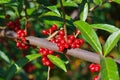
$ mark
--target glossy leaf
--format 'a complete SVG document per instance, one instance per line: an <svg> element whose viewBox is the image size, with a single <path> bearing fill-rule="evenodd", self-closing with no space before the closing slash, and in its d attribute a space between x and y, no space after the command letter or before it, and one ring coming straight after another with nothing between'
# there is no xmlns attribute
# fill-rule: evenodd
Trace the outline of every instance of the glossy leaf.
<svg viewBox="0 0 120 80"><path fill-rule="evenodd" d="M46 56L48 57L50 61L58 67L65 71L66 72L67 72L64 61L63 61L59 58L55 56L51 55Z"/></svg>
<svg viewBox="0 0 120 80"><path fill-rule="evenodd" d="M68 7L78 7L78 5L73 1L66 1L62 0L63 4L63 6ZM55 5L58 7L60 7L60 4Z"/></svg>
<svg viewBox="0 0 120 80"><path fill-rule="evenodd" d="M56 13L59 15L60 15L60 14L56 6L48 6L47 8Z"/></svg>
<svg viewBox="0 0 120 80"><path fill-rule="evenodd" d="M88 4L86 3L82 12L80 15L80 19L83 21L85 21L87 19L88 11Z"/></svg>
<svg viewBox="0 0 120 80"><path fill-rule="evenodd" d="M91 26L94 28L104 30L109 32L112 33L120 29L118 29L118 28L112 25L106 24L92 24Z"/></svg>
<svg viewBox="0 0 120 80"><path fill-rule="evenodd" d="M98 5L101 5L103 1L104 0L93 0L94 3Z"/></svg>
<svg viewBox="0 0 120 80"><path fill-rule="evenodd" d="M38 54L30 54L32 55L28 55L23 58L20 59L10 67L7 71L5 76L5 80L7 80L11 79L11 78L15 73L15 72L19 70L26 64L31 61L36 59L42 55Z"/></svg>
<svg viewBox="0 0 120 80"><path fill-rule="evenodd" d="M1 51L0 52L0 58L1 58L7 62L10 63L10 61L7 55Z"/></svg>
<svg viewBox="0 0 120 80"><path fill-rule="evenodd" d="M120 38L120 30L119 30L115 32L110 35L107 40L104 46L104 56L108 55L109 53L115 46L119 40Z"/></svg>
<svg viewBox="0 0 120 80"><path fill-rule="evenodd" d="M119 77L117 65L113 59L109 58L101 58L100 65L101 63L101 80L119 80Z"/></svg>
<svg viewBox="0 0 120 80"><path fill-rule="evenodd" d="M102 50L101 45L99 41L96 33L89 24L83 21L75 21L74 24L79 30L80 28L80 32L81 31L83 36L84 36L86 40L87 38L87 41L92 47L95 51L101 53L102 55Z"/></svg>
<svg viewBox="0 0 120 80"><path fill-rule="evenodd" d="M0 0L0 4L7 3L11 1L12 0Z"/></svg>

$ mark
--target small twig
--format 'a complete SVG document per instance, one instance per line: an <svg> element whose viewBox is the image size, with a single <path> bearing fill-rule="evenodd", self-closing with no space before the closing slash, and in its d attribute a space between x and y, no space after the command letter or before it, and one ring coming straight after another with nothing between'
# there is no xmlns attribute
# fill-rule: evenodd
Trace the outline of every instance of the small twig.
<svg viewBox="0 0 120 80"><path fill-rule="evenodd" d="M47 78L47 80L50 80L50 67L48 67Z"/></svg>
<svg viewBox="0 0 120 80"><path fill-rule="evenodd" d="M59 31L56 31L48 37L47 40L51 40L53 37L57 35Z"/></svg>
<svg viewBox="0 0 120 80"><path fill-rule="evenodd" d="M63 26L65 34L65 39L67 43L67 31L66 24L66 20L64 8L62 2L62 0L60 0L61 10L62 10L63 20Z"/></svg>
<svg viewBox="0 0 120 80"><path fill-rule="evenodd" d="M25 4L25 0L24 2L24 6L23 7L25 14L25 18L26 16L25 21L25 30L27 36L27 29L28 21L27 8Z"/></svg>

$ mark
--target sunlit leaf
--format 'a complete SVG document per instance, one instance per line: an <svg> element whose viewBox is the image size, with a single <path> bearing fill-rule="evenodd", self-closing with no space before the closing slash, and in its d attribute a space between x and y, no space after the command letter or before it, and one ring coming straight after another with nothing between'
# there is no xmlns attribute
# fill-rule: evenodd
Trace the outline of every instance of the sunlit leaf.
<svg viewBox="0 0 120 80"><path fill-rule="evenodd" d="M94 3L98 5L101 5L103 1L104 0L93 0Z"/></svg>
<svg viewBox="0 0 120 80"><path fill-rule="evenodd" d="M75 21L74 24L78 29L81 29L79 30L83 33L82 34L85 38L86 40L87 38L87 41L92 47L95 51L101 53L102 55L102 50L101 45L99 41L98 37L96 33L89 24L83 21Z"/></svg>
<svg viewBox="0 0 120 80"><path fill-rule="evenodd" d="M56 6L48 6L47 8L56 13L59 15L60 15L60 14Z"/></svg>
<svg viewBox="0 0 120 80"><path fill-rule="evenodd" d="M48 55L49 60L58 67L65 71L66 72L67 72L64 61L63 61L59 58L55 56L52 55Z"/></svg>
<svg viewBox="0 0 120 80"><path fill-rule="evenodd" d="M8 3L12 0L0 0L0 4L7 3Z"/></svg>
<svg viewBox="0 0 120 80"><path fill-rule="evenodd" d="M112 33L120 29L118 29L118 28L112 25L106 24L92 24L92 27L98 29L104 30L109 32Z"/></svg>
<svg viewBox="0 0 120 80"><path fill-rule="evenodd" d="M36 59L42 55L38 54L30 54L32 55L28 55L23 58L20 59L11 66L7 71L5 76L5 80L7 80L11 79L11 78L15 73L15 72L19 70L26 64L31 61Z"/></svg>
<svg viewBox="0 0 120 80"><path fill-rule="evenodd" d="M101 63L101 80L119 80L119 77L117 65L113 59L109 58L101 58L100 65Z"/></svg>
<svg viewBox="0 0 120 80"><path fill-rule="evenodd" d="M109 53L115 46L119 40L120 38L120 30L119 30L115 32L110 35L107 40L104 46L104 54L105 56L109 54Z"/></svg>
<svg viewBox="0 0 120 80"><path fill-rule="evenodd" d="M88 11L88 4L86 3L82 12L80 15L80 19L83 21L85 21L87 19Z"/></svg>
<svg viewBox="0 0 120 80"><path fill-rule="evenodd" d="M4 52L0 51L0 58L1 58L7 62L10 63L10 61L8 57Z"/></svg>

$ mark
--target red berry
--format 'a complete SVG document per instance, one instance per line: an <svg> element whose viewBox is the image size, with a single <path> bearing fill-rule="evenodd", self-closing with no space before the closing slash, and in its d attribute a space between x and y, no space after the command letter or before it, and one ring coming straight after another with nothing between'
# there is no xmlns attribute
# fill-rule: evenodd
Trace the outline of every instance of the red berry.
<svg viewBox="0 0 120 80"><path fill-rule="evenodd" d="M12 21L10 21L6 23L6 27L7 26L11 28L15 27L14 26L14 22Z"/></svg>
<svg viewBox="0 0 120 80"><path fill-rule="evenodd" d="M59 33L59 35L64 36L65 35L64 30L60 30Z"/></svg>
<svg viewBox="0 0 120 80"><path fill-rule="evenodd" d="M49 28L48 31L50 34L54 32L55 31L51 28Z"/></svg>
<svg viewBox="0 0 120 80"><path fill-rule="evenodd" d="M79 39L80 44L84 44L84 40L83 39Z"/></svg>
<svg viewBox="0 0 120 80"><path fill-rule="evenodd" d="M42 59L42 63L44 63L49 59L45 56L43 56Z"/></svg>
<svg viewBox="0 0 120 80"><path fill-rule="evenodd" d="M52 24L52 28L51 26L52 30L57 30L57 26L54 24L53 26Z"/></svg>
<svg viewBox="0 0 120 80"><path fill-rule="evenodd" d="M74 40L76 38L72 35L71 35L68 37L70 40Z"/></svg>
<svg viewBox="0 0 120 80"><path fill-rule="evenodd" d="M48 35L48 31L46 30L42 30L42 34L47 35Z"/></svg>
<svg viewBox="0 0 120 80"><path fill-rule="evenodd" d="M50 49L48 53L50 54L53 54L53 51L51 50Z"/></svg>
<svg viewBox="0 0 120 80"><path fill-rule="evenodd" d="M42 48L39 48L39 53L44 53L42 52L46 49Z"/></svg>
<svg viewBox="0 0 120 80"><path fill-rule="evenodd" d="M98 80L99 76L97 75L95 76L94 76L93 80Z"/></svg>

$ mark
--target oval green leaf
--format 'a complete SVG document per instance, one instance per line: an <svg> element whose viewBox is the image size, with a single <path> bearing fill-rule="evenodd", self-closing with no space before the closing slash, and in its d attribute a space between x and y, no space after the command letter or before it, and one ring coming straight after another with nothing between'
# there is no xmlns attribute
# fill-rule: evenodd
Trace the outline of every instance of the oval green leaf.
<svg viewBox="0 0 120 80"><path fill-rule="evenodd" d="M5 61L9 63L10 63L10 61L8 57L4 52L0 51L0 58L1 58Z"/></svg>
<svg viewBox="0 0 120 80"><path fill-rule="evenodd" d="M54 12L60 16L60 14L56 6L48 6L47 8Z"/></svg>
<svg viewBox="0 0 120 80"><path fill-rule="evenodd" d="M110 35L107 40L104 46L103 45L104 51L104 56L108 55L111 50L113 49L119 40L120 38L120 30L119 30L115 32Z"/></svg>
<svg viewBox="0 0 120 80"><path fill-rule="evenodd" d="M113 59L109 58L101 58L100 65L101 63L101 80L119 80L119 77L117 65Z"/></svg>
<svg viewBox="0 0 120 80"><path fill-rule="evenodd" d="M88 11L88 4L86 3L82 12L80 15L80 20L85 21L87 19Z"/></svg>
<svg viewBox="0 0 120 80"><path fill-rule="evenodd" d="M109 32L112 33L120 29L118 29L118 28L112 25L106 24L92 24L91 26L94 28L104 30Z"/></svg>
<svg viewBox="0 0 120 80"><path fill-rule="evenodd" d="M8 3L12 0L0 0L0 4Z"/></svg>
<svg viewBox="0 0 120 80"><path fill-rule="evenodd" d="M16 71L20 70L24 65L31 61L36 59L42 55L39 54L30 54L32 55L28 55L23 58L20 59L10 67L7 71L5 76L5 80L10 80L13 75L14 75Z"/></svg>
<svg viewBox="0 0 120 80"><path fill-rule="evenodd" d="M87 38L87 41L92 47L95 51L101 53L102 55L102 50L101 45L99 41L98 37L96 33L88 23L81 21L75 21L74 24L78 29L81 29L79 30L83 33L82 34L85 38L86 40Z"/></svg>
<svg viewBox="0 0 120 80"><path fill-rule="evenodd" d="M53 55L49 55L46 57L48 57L50 61L58 67L65 71L66 73L67 71L64 61L63 61L59 58Z"/></svg>
<svg viewBox="0 0 120 80"><path fill-rule="evenodd" d="M104 0L93 0L94 3L98 5L101 5L103 1Z"/></svg>

